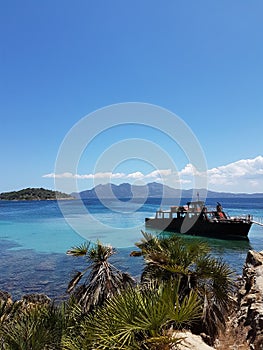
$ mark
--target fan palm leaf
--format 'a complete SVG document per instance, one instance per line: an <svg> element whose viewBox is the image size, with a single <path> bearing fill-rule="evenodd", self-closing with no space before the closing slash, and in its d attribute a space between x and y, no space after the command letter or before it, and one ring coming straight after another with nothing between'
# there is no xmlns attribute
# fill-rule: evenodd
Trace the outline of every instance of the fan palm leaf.
<svg viewBox="0 0 263 350"><path fill-rule="evenodd" d="M180 295L190 295L191 291L196 291L200 301L203 305L203 314L199 324L202 324L204 329L213 337L216 335L218 327L223 327L225 316L229 309L231 302L231 295L233 291L233 271L222 261L211 256L209 247L205 242L199 241L187 241L174 235L170 237L153 237L149 234L143 233L143 237L141 241L135 245L140 248L145 261L145 266L142 275L142 282L147 284L154 280L160 283L172 279L181 279L180 290ZM210 327L209 324L215 325Z"/></svg>
<svg viewBox="0 0 263 350"><path fill-rule="evenodd" d="M2 336L2 340L4 345L3 349L21 350L22 349L28 350L59 349L62 335L62 327L63 321L59 310L53 306L39 306L29 309L24 309L20 308L19 312L16 312L13 317L3 324L1 328Z"/></svg>
<svg viewBox="0 0 263 350"><path fill-rule="evenodd" d="M78 246L75 246L69 249L66 253L67 255L76 256L86 256L87 254L91 243L90 242L86 242Z"/></svg>
<svg viewBox="0 0 263 350"><path fill-rule="evenodd" d="M115 296L107 301L102 308L98 309L94 315L90 316L88 328L93 329L94 341L96 345L96 349L147 349L154 348L154 344L167 342L168 338L171 345L172 341L168 336L169 332L173 326L182 327L193 322L196 318L200 316L200 306L197 297L194 293L189 297L185 297L181 304L176 296L178 289L178 283L174 281L160 285L156 291L155 287L129 289Z"/></svg>

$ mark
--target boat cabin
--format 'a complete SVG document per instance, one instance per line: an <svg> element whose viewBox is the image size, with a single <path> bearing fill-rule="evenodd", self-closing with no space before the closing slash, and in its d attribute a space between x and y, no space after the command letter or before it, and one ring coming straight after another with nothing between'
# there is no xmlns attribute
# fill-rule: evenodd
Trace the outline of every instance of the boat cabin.
<svg viewBox="0 0 263 350"><path fill-rule="evenodd" d="M197 216L201 219L210 221L213 220L228 220L229 218L225 212L224 212L220 203L217 204L216 211L208 211L203 201L194 201L186 203L188 204L184 206L173 206L168 210L164 210L160 209L156 211L155 219L181 219L187 216L190 220Z"/></svg>
<svg viewBox="0 0 263 350"><path fill-rule="evenodd" d="M194 201L192 202L187 202L188 211L197 212L201 213L200 212L205 208L205 203L202 201Z"/></svg>

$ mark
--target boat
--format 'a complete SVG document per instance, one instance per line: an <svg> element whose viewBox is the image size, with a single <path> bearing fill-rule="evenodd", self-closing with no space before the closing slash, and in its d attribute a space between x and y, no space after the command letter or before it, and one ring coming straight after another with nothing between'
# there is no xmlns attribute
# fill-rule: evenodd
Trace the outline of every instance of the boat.
<svg viewBox="0 0 263 350"><path fill-rule="evenodd" d="M158 229L158 230L190 235L224 239L248 239L248 234L252 224L253 224L253 218L251 215L230 217L223 209L221 204L217 202L216 209L209 211L202 200L187 202L186 206L173 206L166 210L158 209L154 217L145 218L145 224L146 228Z"/></svg>

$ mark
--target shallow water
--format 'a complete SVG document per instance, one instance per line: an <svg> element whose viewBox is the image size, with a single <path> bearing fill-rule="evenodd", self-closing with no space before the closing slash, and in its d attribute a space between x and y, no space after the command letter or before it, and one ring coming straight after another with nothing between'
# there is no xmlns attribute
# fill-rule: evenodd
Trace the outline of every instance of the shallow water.
<svg viewBox="0 0 263 350"><path fill-rule="evenodd" d="M80 201L61 201L59 204L55 201L7 202L0 202L0 244L1 248L0 265L0 289L8 291L12 294L14 298L18 298L23 294L31 292L42 292L52 297L58 297L64 294L68 282L74 270L81 270L85 264L84 260L68 256L64 253L71 247L80 244L87 239L93 241L99 239L105 244L109 243L118 249L118 254L112 258L113 263L118 267L138 277L143 266L142 258L129 257L130 251L134 249L134 243L141 238L140 230L144 228L144 218L153 215L155 211L160 205L160 199L151 199L143 204L134 202L112 201L101 203L97 200L87 200L84 204ZM212 249L212 253L216 256L221 257L240 275L248 249L263 250L263 227L253 225L250 231L248 241L229 241L214 239L206 239ZM220 199L219 200L230 215L237 215L250 214L259 217L263 217L263 199L235 199ZM217 202L213 199L208 199L206 204L214 206ZM173 203L170 199L167 203L162 203L162 207ZM188 240L197 238L188 236Z"/></svg>

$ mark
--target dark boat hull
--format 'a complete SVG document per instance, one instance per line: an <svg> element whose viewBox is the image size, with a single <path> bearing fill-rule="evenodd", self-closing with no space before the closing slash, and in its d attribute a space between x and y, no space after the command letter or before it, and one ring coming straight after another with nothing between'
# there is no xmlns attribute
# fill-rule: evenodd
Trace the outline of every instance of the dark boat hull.
<svg viewBox="0 0 263 350"><path fill-rule="evenodd" d="M150 228L157 229L162 231L166 231L189 235L210 237L224 239L247 239L247 238L252 222L247 220L230 220L214 221L196 220L193 222L189 221L184 222L184 219L180 219L174 218L175 219L163 218L145 218L145 226Z"/></svg>

